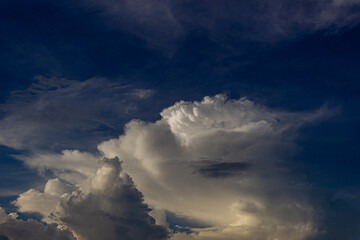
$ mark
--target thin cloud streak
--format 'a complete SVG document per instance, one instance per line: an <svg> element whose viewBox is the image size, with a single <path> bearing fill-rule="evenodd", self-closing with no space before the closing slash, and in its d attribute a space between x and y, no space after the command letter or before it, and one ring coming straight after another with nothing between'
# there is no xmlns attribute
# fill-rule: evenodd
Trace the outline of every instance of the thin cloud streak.
<svg viewBox="0 0 360 240"><path fill-rule="evenodd" d="M111 131L122 131L121 119L125 121L139 111L139 103L152 97L154 90L150 89L137 89L126 84L114 83L106 79L100 78L95 78L82 81L69 80L61 78L47 78L39 76L36 80L28 89L15 91L11 96L6 103L1 105L2 117L0 121L0 144L17 149L34 150L41 148L54 149L58 149L67 148L75 146L79 148L86 148L103 138L108 136ZM76 142L70 140L76 137Z"/></svg>
<svg viewBox="0 0 360 240"><path fill-rule="evenodd" d="M223 45L232 46L234 37L238 41L245 42L249 41L272 42L292 38L296 36L310 33L330 28L332 32L336 32L342 28L351 26L358 23L359 16L358 9L360 2L356 0L343 1L335 0L320 0L312 1L308 0L294 1L273 0L269 1L228 1L224 2L214 1L199 2L187 1L129 1L125 0L119 1L108 0L104 1L91 0L83 2L83 6L100 9L100 13L112 27L126 29L133 34L146 40L152 48L162 49L170 53L175 51L179 42L192 32L200 29L209 33L210 38Z"/></svg>

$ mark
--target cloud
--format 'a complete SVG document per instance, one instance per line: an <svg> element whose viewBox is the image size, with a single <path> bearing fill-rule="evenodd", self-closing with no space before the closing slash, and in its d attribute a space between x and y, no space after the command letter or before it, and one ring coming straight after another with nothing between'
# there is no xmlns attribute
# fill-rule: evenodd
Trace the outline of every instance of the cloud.
<svg viewBox="0 0 360 240"><path fill-rule="evenodd" d="M146 40L151 47L165 47L174 44L174 40L180 37L184 34L181 23L174 16L169 2L164 0L157 1L127 0L116 1L110 0L101 1L95 0L90 0L83 3L87 8L90 6L100 10L99 12L101 16L105 17L110 26L116 28L120 27L135 35L140 37Z"/></svg>
<svg viewBox="0 0 360 240"><path fill-rule="evenodd" d="M149 98L154 94L154 90L148 89L138 89L129 85L119 83L115 83L105 79L98 78L94 78L83 81L68 80L61 78L46 78L39 75L28 89L15 91L4 105L3 103L0 109L2 113L0 124L0 144L17 149L33 150L38 148L59 149L76 146L78 148L89 148L89 145L96 145L97 141L108 136L115 131L121 131L122 127L121 120L126 121L138 111L139 101L143 101Z"/></svg>
<svg viewBox="0 0 360 240"><path fill-rule="evenodd" d="M16 203L20 211L29 211L42 212L46 221L64 225L73 231L75 235L81 239L96 239L100 233L110 239L126 234L135 234L135 239L145 239L141 233L152 234L160 239L165 236L165 228L155 225L153 217L157 223L170 226L173 232L172 239L300 239L310 239L322 233L322 207L313 196L314 189L285 164L296 150L295 140L301 127L327 118L333 113L325 107L312 112L289 112L272 109L255 103L245 98L234 100L228 99L224 94L211 97L206 97L201 101L187 102L181 101L161 112L162 118L155 122L131 121L126 125L124 134L118 138L105 141L98 145L99 152L95 154L66 149L60 154L39 153L22 159L30 166L51 172L57 179L50 180L43 191L31 190L20 195ZM95 167L97 159L106 157L99 169ZM39 199L44 207L48 205L53 207L42 209L34 204ZM77 190L69 190L66 184ZM63 190L67 189L68 193L64 195ZM124 162L119 163L117 156ZM123 172L123 168L132 178ZM152 208L151 213L146 203Z"/></svg>
<svg viewBox="0 0 360 240"><path fill-rule="evenodd" d="M45 240L75 240L71 232L65 229L59 229L56 224L50 224L46 226L38 221L30 219L31 220L25 221L16 219L16 214L6 214L4 209L0 208L0 240L36 240L40 239Z"/></svg>
<svg viewBox="0 0 360 240"><path fill-rule="evenodd" d="M321 233L310 240L327 240L346 239L348 240L359 239L360 235L360 230L358 227L360 223L360 208L358 204L350 201L348 198L344 198L334 199L334 197L326 199L324 199L324 196L318 195L317 200L321 199L321 208L318 209L323 213L319 216L321 217L319 229ZM329 196L326 193L325 196Z"/></svg>
<svg viewBox="0 0 360 240"><path fill-rule="evenodd" d="M211 39L223 45L233 46L240 41L257 41L272 42L325 29L337 30L358 23L359 13L357 8L360 4L359 0L306 0L296 1L274 0L265 2L260 0L250 1L228 1L224 2L214 1L199 2L187 1L145 1L141 0L131 1L125 0L119 1L109 0L103 1L93 0L84 2L84 5L100 9L100 14L105 17L112 26L122 28L144 39L153 47L167 49L176 48L179 42L200 29L207 32Z"/></svg>
<svg viewBox="0 0 360 240"><path fill-rule="evenodd" d="M213 227L209 228L191 228L192 234L185 235L189 238L202 239L232 239L247 238L265 239L269 237L281 239L303 239L317 234L316 211L313 206L307 185L293 178L291 170L280 166L294 149L293 139L296 135L296 129L307 123L311 123L328 115L328 111L323 109L312 113L292 113L272 110L246 99L228 100L223 94L212 97L206 97L201 101L189 102L181 101L161 112L162 119L154 123L131 121L126 127L125 134L116 139L104 142L97 147L108 157L119 156L124 162L124 168L130 173L138 187L144 194L146 202L156 209L161 209ZM176 233L173 238L178 237L180 233Z"/></svg>
<svg viewBox="0 0 360 240"><path fill-rule="evenodd" d="M148 215L149 209L147 205L143 203L143 195L136 188L130 177L123 172L118 158L112 159L104 159L101 166L97 171L96 175L92 180L90 193L86 195L77 192L72 194L69 198L61 202L63 212L61 215L61 221L76 233L80 239L94 240L102 238L109 239L167 239L167 231L165 227L155 225L155 220Z"/></svg>
<svg viewBox="0 0 360 240"><path fill-rule="evenodd" d="M17 155L16 157L24 162L30 168L38 170L39 173L46 176L56 176L60 178L77 186L85 187L85 186L89 187L88 180L95 176L96 169L98 168L98 159L102 156L95 155L88 152L83 152L76 150L64 150L60 153L35 152L29 155Z"/></svg>
<svg viewBox="0 0 360 240"><path fill-rule="evenodd" d="M199 167L198 172L204 176L207 177L216 177L214 178L221 177L229 177L233 175L239 174L243 171L247 170L250 166L251 165L239 162L231 163L233 162L223 162L219 163L209 163Z"/></svg>
<svg viewBox="0 0 360 240"><path fill-rule="evenodd" d="M36 212L42 214L42 220L48 223L55 223L71 230L78 240L88 240L104 238L109 240L114 239L167 239L167 229L163 226L156 225L154 219L148 214L150 211L149 207L143 203L143 194L137 190L131 178L122 170L121 163L118 158L109 159L105 159L100 162L101 165L92 179L88 179L90 187L89 189L80 188L57 179L48 180L43 192L32 189L20 195L18 199L14 202L20 212Z"/></svg>
<svg viewBox="0 0 360 240"><path fill-rule="evenodd" d="M215 0L205 6L200 6L202 10L206 12L206 16L199 17L203 27L208 29L213 37L219 42L225 42L231 44L233 40L227 37L230 33L233 39L258 41L265 42L272 42L296 37L315 32L319 30L326 30L331 32L335 32L343 27L352 26L358 22L359 12L353 6L358 6L360 2L342 2L322 0L310 1L312 0L290 1L279 0L265 1L257 0L252 2L244 1L231 1L219 5Z"/></svg>
<svg viewBox="0 0 360 240"><path fill-rule="evenodd" d="M68 196L65 194L71 193L74 188L73 186L62 181L56 178L54 179L50 179L46 184L43 193L35 189L31 189L19 195L19 197L12 203L18 207L18 212L33 212L40 213L44 217L43 220L48 222L52 222L51 218L49 218L53 211L59 208L59 203L63 197Z"/></svg>

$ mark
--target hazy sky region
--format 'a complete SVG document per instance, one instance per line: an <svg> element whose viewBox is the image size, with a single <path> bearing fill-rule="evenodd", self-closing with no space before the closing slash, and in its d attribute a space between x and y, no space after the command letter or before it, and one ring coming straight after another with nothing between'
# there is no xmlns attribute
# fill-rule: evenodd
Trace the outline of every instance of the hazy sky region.
<svg viewBox="0 0 360 240"><path fill-rule="evenodd" d="M290 240L360 240L360 0L196 0L2 0L0 7L0 240Z"/></svg>

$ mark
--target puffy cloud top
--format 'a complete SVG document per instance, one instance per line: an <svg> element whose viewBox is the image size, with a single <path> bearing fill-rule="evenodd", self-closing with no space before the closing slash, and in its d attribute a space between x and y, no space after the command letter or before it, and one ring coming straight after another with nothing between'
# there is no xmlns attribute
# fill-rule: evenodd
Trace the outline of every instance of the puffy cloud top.
<svg viewBox="0 0 360 240"><path fill-rule="evenodd" d="M187 142L192 137L220 130L230 132L252 132L256 131L265 133L271 130L273 123L276 123L277 119L275 114L271 114L266 108L256 105L251 101L244 98L237 100L227 100L226 95L217 95L213 97L206 97L200 102L186 102L182 101L177 103L173 106L162 111L161 115L164 120L168 122L173 133L181 137Z"/></svg>
<svg viewBox="0 0 360 240"><path fill-rule="evenodd" d="M124 162L124 167L133 177L140 190L144 193L146 201L159 211L162 209L190 222L195 226L214 226L210 228L193 228L191 235L177 233L172 238L219 239L247 239L251 237L258 239L276 238L281 239L305 239L317 233L316 214L311 203L311 198L308 194L306 186L298 182L291 183L291 178L288 174L291 170L280 166L280 162L284 161L294 149L293 139L296 135L296 131L300 126L326 116L329 112L321 110L305 113L293 113L269 109L244 98L237 100L229 100L223 94L205 98L201 101L187 102L182 101L162 111L160 120L154 123L147 123L139 121L133 121L128 124L124 135L100 144L99 149L107 157L119 156Z"/></svg>
<svg viewBox="0 0 360 240"><path fill-rule="evenodd" d="M62 209L60 216L61 221L67 226L74 231L80 240L88 240L107 239L111 240L126 239L166 239L167 232L165 227L155 225L155 220L148 215L149 209L147 205L143 203L143 195L136 188L132 180L127 174L122 172L121 164L118 158L108 159L101 160L101 165L91 183L91 190L89 194L84 194L81 192L75 192L67 199L63 199L61 203Z"/></svg>

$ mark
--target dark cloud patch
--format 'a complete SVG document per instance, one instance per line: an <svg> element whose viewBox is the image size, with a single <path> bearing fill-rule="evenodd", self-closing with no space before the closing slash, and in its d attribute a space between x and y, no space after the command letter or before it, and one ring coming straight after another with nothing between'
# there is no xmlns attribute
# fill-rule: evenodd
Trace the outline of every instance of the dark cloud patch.
<svg viewBox="0 0 360 240"><path fill-rule="evenodd" d="M177 215L177 214L170 211L165 211L166 216L166 220L169 224L169 228L173 230L175 232L182 232L191 233L191 228L203 228L210 227L210 225L202 222L200 221L196 221L195 219L191 219L183 216Z"/></svg>
<svg viewBox="0 0 360 240"><path fill-rule="evenodd" d="M51 224L45 225L35 220L31 219L25 221L16 219L14 216L7 215L4 210L0 207L0 240L7 240L9 239L14 240L36 240L40 239L45 240L76 240L76 239L71 232L65 229L59 229L57 224Z"/></svg>
<svg viewBox="0 0 360 240"><path fill-rule="evenodd" d="M59 230L56 224L52 224L45 226L38 222L34 221L30 221L26 222L22 221L11 221L0 225L0 231L5 233L1 239L4 240L8 239L15 240L36 240L40 239L45 240L77 240L73 237L72 233L66 230Z"/></svg>
<svg viewBox="0 0 360 240"><path fill-rule="evenodd" d="M230 177L235 175L239 175L244 171L248 169L251 165L249 163L237 162L221 162L219 163L208 163L204 166L200 167L197 171L202 175L205 177L210 178L223 178Z"/></svg>

